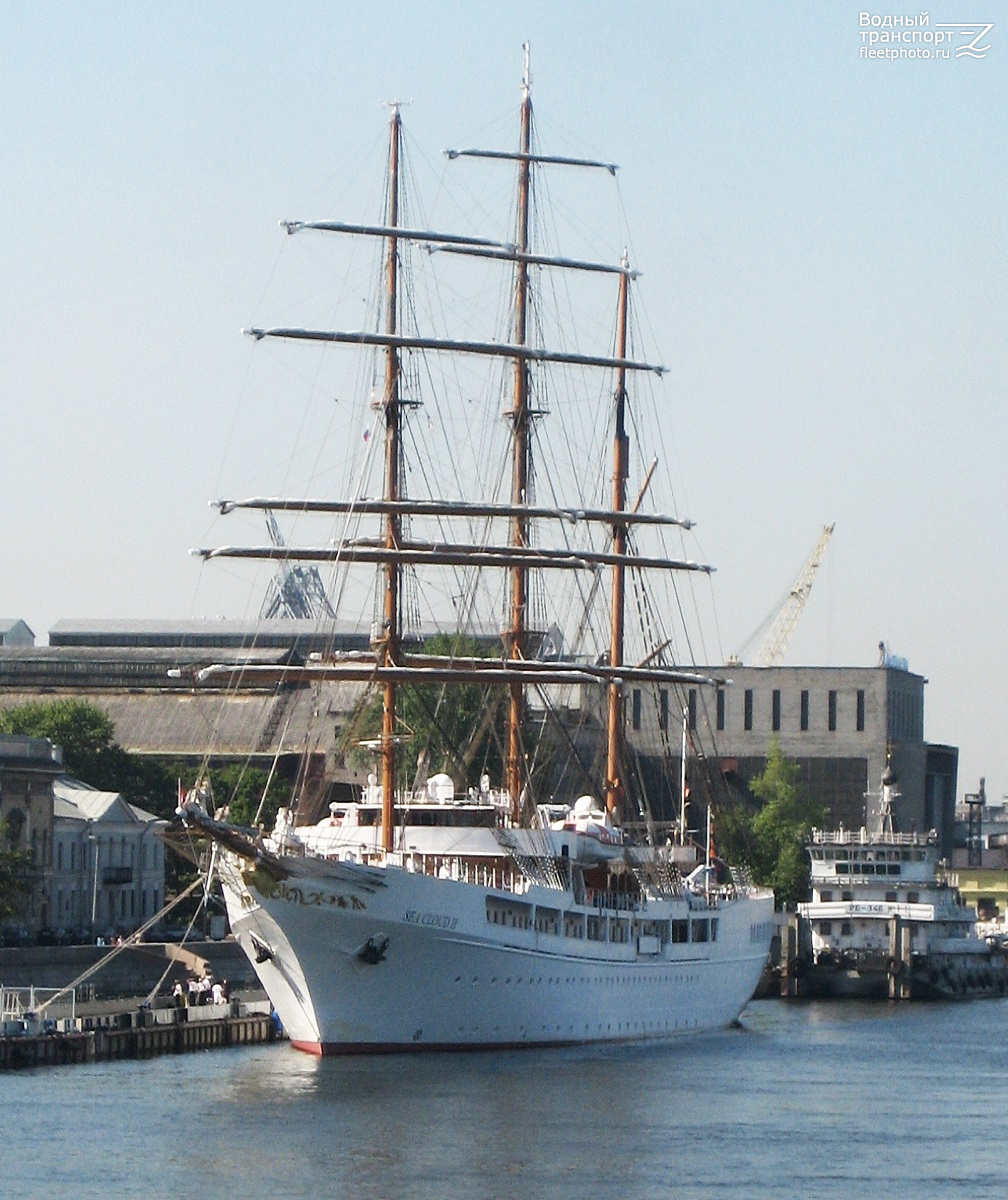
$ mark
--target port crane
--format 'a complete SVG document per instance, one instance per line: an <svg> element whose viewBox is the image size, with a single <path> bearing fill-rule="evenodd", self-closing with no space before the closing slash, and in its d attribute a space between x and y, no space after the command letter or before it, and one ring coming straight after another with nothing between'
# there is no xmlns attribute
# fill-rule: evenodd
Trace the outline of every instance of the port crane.
<svg viewBox="0 0 1008 1200"><path fill-rule="evenodd" d="M765 667L777 665L783 656L808 598L817 571L821 563L835 526L831 524L824 527L813 549L792 586L784 597L746 642L743 649L753 643L758 636L763 635L753 663L756 666ZM733 656L732 662L741 663L741 656Z"/></svg>
<svg viewBox="0 0 1008 1200"><path fill-rule="evenodd" d="M260 613L260 619L287 618L316 619L323 616L335 618L335 613L330 603L317 568L286 564L270 582ZM285 545L279 526L271 509L265 509L265 515L268 531L273 544L279 548Z"/></svg>

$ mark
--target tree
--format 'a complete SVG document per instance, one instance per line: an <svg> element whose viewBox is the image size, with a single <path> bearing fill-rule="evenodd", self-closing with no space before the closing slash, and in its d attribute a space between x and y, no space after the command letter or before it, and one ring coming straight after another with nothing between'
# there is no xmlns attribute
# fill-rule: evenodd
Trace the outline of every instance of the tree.
<svg viewBox="0 0 1008 1200"><path fill-rule="evenodd" d="M409 735L411 752L399 754L399 786L412 787L414 774L421 766L426 773L447 772L461 789L476 785L484 772L499 780L502 774L502 754L496 733L501 726L505 693L502 688L483 684L452 684L434 682L403 685L398 691L397 714L400 731ZM366 765L352 743L381 736L382 696L373 697L349 724L343 738L348 761ZM473 638L440 634L424 641L423 654L447 658L488 657L486 649Z"/></svg>
<svg viewBox="0 0 1008 1200"><path fill-rule="evenodd" d="M274 825L277 810L287 797L290 787L289 781L274 776L267 789L268 773L262 769L233 764L224 767L212 768L208 772L215 803L219 805L227 805L229 820L236 825L253 826L265 791L265 798L259 818L259 823L269 829Z"/></svg>
<svg viewBox="0 0 1008 1200"><path fill-rule="evenodd" d="M794 904L808 897L810 870L805 848L812 828L825 822L827 809L806 795L799 782L799 767L785 756L777 739L772 738L764 770L750 781L749 789L759 806L754 813L742 800L720 807L716 826L719 846L731 861L744 863L751 868L755 882L773 887L778 905Z"/></svg>
<svg viewBox="0 0 1008 1200"><path fill-rule="evenodd" d="M108 715L94 704L84 700L61 699L53 701L28 702L0 711L0 733L47 738L62 748L64 770L94 788L123 794L128 803L138 804L162 818L172 821L177 803L177 775L161 762L130 754L114 741L114 726ZM173 855L165 859L166 890L181 890L193 877L193 869L183 858Z"/></svg>
<svg viewBox="0 0 1008 1200"><path fill-rule="evenodd" d="M29 850L0 849L0 919L20 915L23 902L31 891L32 856ZM9 846L14 839L8 823L5 820L0 828L0 847L4 842Z"/></svg>
<svg viewBox="0 0 1008 1200"><path fill-rule="evenodd" d="M68 773L97 788L116 791L125 790L121 785L122 776L129 774L128 754L114 741L114 727L110 718L98 707L86 701L65 699L45 702L26 702L0 712L0 733L46 738L62 747L64 767Z"/></svg>
<svg viewBox="0 0 1008 1200"><path fill-rule="evenodd" d="M763 771L750 782L750 790L763 804L752 823L756 849L757 879L774 887L776 901L783 906L807 899L810 873L805 847L813 826L823 824L827 809L807 796L799 783L797 765L786 758L776 737L771 740L767 761Z"/></svg>

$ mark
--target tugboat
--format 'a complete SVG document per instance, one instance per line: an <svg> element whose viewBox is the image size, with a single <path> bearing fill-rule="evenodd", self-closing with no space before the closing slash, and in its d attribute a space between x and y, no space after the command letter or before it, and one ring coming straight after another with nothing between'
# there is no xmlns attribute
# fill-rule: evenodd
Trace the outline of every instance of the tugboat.
<svg viewBox="0 0 1008 1200"><path fill-rule="evenodd" d="M813 830L810 844L812 901L798 906L811 937L811 964L804 977L805 994L829 997L867 997L901 999L936 998L950 999L1004 995L1008 987L1005 952L976 936L977 911L965 904L946 868L934 829L925 834L897 832L894 825L893 804L899 795L895 773L888 766L882 775L878 823L874 830Z"/></svg>

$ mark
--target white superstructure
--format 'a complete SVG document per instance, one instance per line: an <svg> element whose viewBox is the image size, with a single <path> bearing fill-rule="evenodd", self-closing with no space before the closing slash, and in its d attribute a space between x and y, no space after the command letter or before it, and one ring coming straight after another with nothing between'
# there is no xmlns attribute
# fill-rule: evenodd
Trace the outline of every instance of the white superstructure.
<svg viewBox="0 0 1008 1200"><path fill-rule="evenodd" d="M878 827L874 830L813 831L810 845L812 900L798 908L810 927L812 960L811 991L839 995L959 996L1003 993L1008 985L1004 959L976 936L976 911L965 905L941 861L936 834L898 833L893 828L892 805L897 796L895 777L888 770L883 777Z"/></svg>

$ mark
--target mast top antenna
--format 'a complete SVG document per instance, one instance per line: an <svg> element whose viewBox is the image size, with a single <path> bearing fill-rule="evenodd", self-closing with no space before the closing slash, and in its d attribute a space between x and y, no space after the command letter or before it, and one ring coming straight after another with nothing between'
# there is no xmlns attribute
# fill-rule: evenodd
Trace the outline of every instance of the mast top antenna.
<svg viewBox="0 0 1008 1200"><path fill-rule="evenodd" d="M524 53L524 68L522 85L523 95L527 96L531 88L530 65L530 43L526 40L522 46Z"/></svg>

